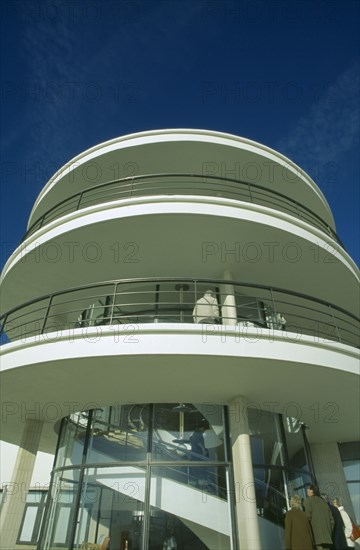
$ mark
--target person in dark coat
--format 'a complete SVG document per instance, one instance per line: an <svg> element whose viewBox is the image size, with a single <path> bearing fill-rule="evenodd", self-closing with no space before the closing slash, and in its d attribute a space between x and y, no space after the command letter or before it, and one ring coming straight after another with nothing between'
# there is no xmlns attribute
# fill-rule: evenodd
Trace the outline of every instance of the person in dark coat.
<svg viewBox="0 0 360 550"><path fill-rule="evenodd" d="M286 550L313 550L314 546L314 539L309 521L306 515L301 508L301 500L299 496L295 494L290 501L291 509L286 513L285 520L285 546Z"/></svg>
<svg viewBox="0 0 360 550"><path fill-rule="evenodd" d="M341 515L344 525L344 533L347 545L348 546L346 547L350 549L355 548L355 543L352 539L351 537L352 533L352 523L350 518L348 514L343 507L340 502L338 498L333 500L333 505L337 508Z"/></svg>
<svg viewBox="0 0 360 550"><path fill-rule="evenodd" d="M206 424L202 423L197 428L193 433L190 438L191 448L190 460L195 461L207 460L209 455L208 449L205 446L204 432L209 428ZM191 478L190 483L197 485L202 485L207 482L208 478L208 469L204 467L191 467L190 472Z"/></svg>
<svg viewBox="0 0 360 550"><path fill-rule="evenodd" d="M348 546L345 535L344 528L344 523L340 512L337 507L330 503L327 495L322 493L322 497L328 505L334 520L334 527L332 535L333 540L333 544L334 550L347 550Z"/></svg>
<svg viewBox="0 0 360 550"><path fill-rule="evenodd" d="M191 452L195 455L191 458L194 460L200 460L204 457L208 456L207 450L205 446L204 432L206 431L206 425L202 424L193 432L190 438L191 448Z"/></svg>
<svg viewBox="0 0 360 550"><path fill-rule="evenodd" d="M308 497L306 500L304 505L306 514L311 524L317 550L333 550L332 532L334 527L334 519L327 504L320 496L318 488L314 485L310 485L307 490Z"/></svg>

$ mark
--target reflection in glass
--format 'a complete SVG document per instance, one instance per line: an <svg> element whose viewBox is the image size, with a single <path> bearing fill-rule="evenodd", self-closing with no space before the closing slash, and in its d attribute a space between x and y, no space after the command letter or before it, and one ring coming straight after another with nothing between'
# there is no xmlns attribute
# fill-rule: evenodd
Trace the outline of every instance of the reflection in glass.
<svg viewBox="0 0 360 550"><path fill-rule="evenodd" d="M87 458L87 463L112 463L115 461L130 461L135 462L145 460L146 456L148 441L149 405L136 404L121 405L100 408L94 411L89 448Z"/></svg>
<svg viewBox="0 0 360 550"><path fill-rule="evenodd" d="M110 550L162 549L173 543L172 534L167 535L172 526L184 549L233 548L230 524L229 488L224 415L224 407L220 405L188 403L163 403L155 405L143 404L132 404L105 406L93 410L73 414L62 422L51 499L41 543L41 550L50 550L58 545L79 550L106 540ZM65 495L70 500L64 503Z"/></svg>
<svg viewBox="0 0 360 550"><path fill-rule="evenodd" d="M214 404L178 403L164 403L154 405L154 415L153 444L152 448L153 460L172 461L186 460L197 461L205 460L221 462L225 461L225 438L223 414L223 407ZM203 434L204 452L195 451L194 443L200 427L205 427Z"/></svg>
<svg viewBox="0 0 360 550"><path fill-rule="evenodd" d="M226 488L226 474L225 467L209 467L209 476L207 482L201 487L194 487L191 482L192 478L189 474L189 467L153 467L151 471L150 502L151 507L149 537L149 550L160 550L173 548L193 550L204 550L208 548L232 549L230 512Z"/></svg>
<svg viewBox="0 0 360 550"><path fill-rule="evenodd" d="M76 413L68 417L63 419L59 440L59 445L55 463L55 468L63 467L81 463L82 462L86 432L89 418L89 411L83 411L85 412Z"/></svg>
<svg viewBox="0 0 360 550"><path fill-rule="evenodd" d="M62 422L53 483L39 549L48 550L60 547L82 550L106 541L110 550L197 550L216 549L229 550L236 547L231 517L239 491L229 482L231 462L227 447L229 435L226 427L225 406L208 403L180 403L170 403L113 405L73 414ZM248 408L248 415L257 508L261 534L268 536L270 528L272 540L282 540L284 517L292 493L304 497L306 485L313 482L305 432L300 422L269 411Z"/></svg>
<svg viewBox="0 0 360 550"><path fill-rule="evenodd" d="M116 550L140 550L142 543L145 491L145 470L138 467L128 466L118 467L90 468L85 471L77 522L77 528L74 547L79 548L87 542L98 543L106 538L110 539L109 548Z"/></svg>
<svg viewBox="0 0 360 550"><path fill-rule="evenodd" d="M52 483L50 493L50 505L47 513L45 525L41 543L41 550L47 550L59 546L66 547L70 547L71 531L75 515L76 497L78 488L79 476L79 470L64 470L66 471L55 474Z"/></svg>
<svg viewBox="0 0 360 550"><path fill-rule="evenodd" d="M284 514L289 507L290 498L294 493L305 499L307 484L314 482L310 472L310 466L307 462L305 450L307 444L305 434L301 424L297 419L258 409L248 408L248 416L256 498L258 514L276 524L283 525L284 521Z"/></svg>

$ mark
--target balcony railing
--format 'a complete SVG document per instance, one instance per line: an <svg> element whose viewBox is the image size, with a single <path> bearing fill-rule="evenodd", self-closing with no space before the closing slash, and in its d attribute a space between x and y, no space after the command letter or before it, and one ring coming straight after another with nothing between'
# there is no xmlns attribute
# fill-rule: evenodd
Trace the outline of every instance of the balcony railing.
<svg viewBox="0 0 360 550"><path fill-rule="evenodd" d="M88 327L117 326L123 330L144 323L181 323L215 325L213 330L237 329L242 336L254 331L282 331L289 341L299 341L303 335L312 336L316 342L336 341L359 348L359 318L339 307L310 296L277 288L223 280L180 278L148 278L144 279L108 281L65 290L35 299L9 311L0 318L3 343L9 340L25 340L29 337L38 336L48 337L62 331L80 329L87 331Z"/></svg>
<svg viewBox="0 0 360 550"><path fill-rule="evenodd" d="M323 219L305 206L283 194L271 189L252 183L234 179L216 177L208 175L163 173L134 176L102 183L85 189L63 200L43 214L37 221L32 224L24 236L23 240L48 223L65 215L88 207L106 202L139 197L161 195L194 195L224 198L247 202L265 206L294 216L314 226L328 234L340 245L345 248L339 237Z"/></svg>

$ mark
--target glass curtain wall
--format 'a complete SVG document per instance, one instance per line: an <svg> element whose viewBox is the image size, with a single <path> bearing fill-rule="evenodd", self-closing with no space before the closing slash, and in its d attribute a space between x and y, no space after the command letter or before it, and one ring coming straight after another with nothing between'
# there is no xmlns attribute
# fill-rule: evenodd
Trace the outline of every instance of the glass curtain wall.
<svg viewBox="0 0 360 550"><path fill-rule="evenodd" d="M312 472L311 458L304 425L296 419L260 409L248 408L248 415L255 486L258 515L278 525L283 525L285 512L290 508L289 503L291 496L297 494L304 500L306 496L306 485L315 482Z"/></svg>
<svg viewBox="0 0 360 550"><path fill-rule="evenodd" d="M339 443L339 449L342 462L350 496L354 510L355 518L353 518L357 524L360 524L360 441L355 441L353 442ZM341 495L337 495L338 496L341 500Z"/></svg>
<svg viewBox="0 0 360 550"><path fill-rule="evenodd" d="M38 550L52 550L58 548L77 550L166 550L173 548L185 550L237 550L236 531L234 522L235 494L232 472L225 407L212 404L180 403L161 403L157 404L132 404L109 406L71 415L62 422L52 484ZM293 418L260 409L248 408L248 414L257 508L261 527L282 541L282 529L290 498L294 493L306 498L306 484L314 482L309 449L303 424Z"/></svg>
<svg viewBox="0 0 360 550"><path fill-rule="evenodd" d="M103 550L106 546L110 550L164 550L175 548L186 550L235 549L230 498L233 494L225 422L225 409L221 406L187 403L165 403L156 405L134 404L110 406L72 415L62 422L51 490L38 549L49 550L57 548Z"/></svg>

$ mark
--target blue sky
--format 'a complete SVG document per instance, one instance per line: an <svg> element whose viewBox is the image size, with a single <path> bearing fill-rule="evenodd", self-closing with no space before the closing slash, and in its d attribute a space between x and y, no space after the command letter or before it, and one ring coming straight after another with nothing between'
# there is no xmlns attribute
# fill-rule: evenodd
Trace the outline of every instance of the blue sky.
<svg viewBox="0 0 360 550"><path fill-rule="evenodd" d="M185 0L61 1L4 0L1 4L2 28L2 64L1 87L2 132L1 183L2 265L21 238L34 200L51 175L70 158L93 145L123 134L157 128L183 127L212 129L232 133L256 140L282 152L310 173L326 195L335 216L338 232L351 255L359 263L359 97L360 51L358 30L360 2L350 0L275 0Z"/></svg>

